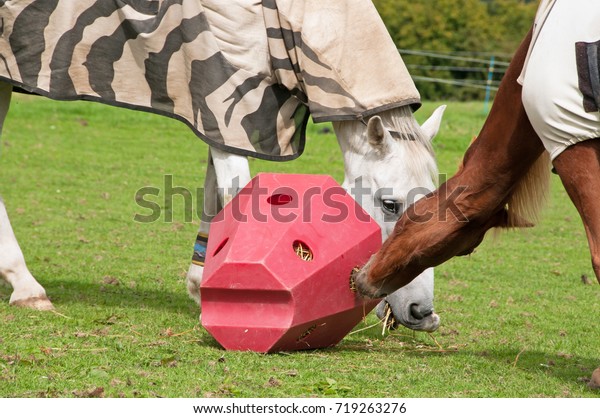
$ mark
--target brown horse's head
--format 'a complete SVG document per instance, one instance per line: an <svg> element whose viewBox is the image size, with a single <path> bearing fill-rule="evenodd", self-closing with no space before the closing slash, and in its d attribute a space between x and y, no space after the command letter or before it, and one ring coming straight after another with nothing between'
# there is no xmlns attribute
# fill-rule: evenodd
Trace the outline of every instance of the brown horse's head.
<svg viewBox="0 0 600 418"><path fill-rule="evenodd" d="M491 208L483 202L478 203L477 193L472 187L461 185L459 180L465 176L457 176L441 186L438 190L418 201L407 210L399 220L393 232L383 245L381 249L355 276L356 286L361 294L371 297L382 297L407 284L427 268L439 265L454 256L470 254L482 241L486 232L492 227L520 227L532 225L518 218L511 217L501 200L499 205Z"/></svg>

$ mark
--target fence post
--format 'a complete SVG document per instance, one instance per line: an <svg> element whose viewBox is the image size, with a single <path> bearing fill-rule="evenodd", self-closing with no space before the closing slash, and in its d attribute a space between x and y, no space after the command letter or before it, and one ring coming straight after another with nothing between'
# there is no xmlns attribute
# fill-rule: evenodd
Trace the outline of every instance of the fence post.
<svg viewBox="0 0 600 418"><path fill-rule="evenodd" d="M484 113L487 114L488 110L491 92L491 87L493 79L494 67L495 61L495 57L493 54L490 59L488 70L488 75L486 87L486 91L484 103Z"/></svg>

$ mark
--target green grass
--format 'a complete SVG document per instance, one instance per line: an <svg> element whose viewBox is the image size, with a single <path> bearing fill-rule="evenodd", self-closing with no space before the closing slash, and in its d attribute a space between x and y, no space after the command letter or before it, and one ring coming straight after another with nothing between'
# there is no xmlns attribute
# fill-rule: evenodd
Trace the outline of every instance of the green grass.
<svg viewBox="0 0 600 418"><path fill-rule="evenodd" d="M175 185L194 190L202 186L208 148L178 122L157 116L85 103L62 103L16 96L4 132L0 170L0 188L31 271L44 284L58 312L38 312L8 307L9 289L0 286L0 397L73 397L77 396L136 397L297 397L320 396L367 397L598 397L599 393L588 390L585 380L600 363L598 321L600 286L582 284L581 275L593 278L583 227L557 179L553 178L552 199L538 228L505 234L495 240L488 239L471 257L452 260L436 270L436 307L442 318L442 327L432 336L400 329L382 338L380 325L351 335L332 349L269 355L224 351L198 323L198 311L185 292L185 277L198 224L184 222L181 201L161 203L164 210L173 212L174 222L135 223L132 218L140 211L133 196L141 186L162 187L165 175L172 174ZM435 143L442 173L453 174L467 145L480 128L484 118L482 103L450 103L441 131ZM299 160L285 164L252 160L253 171L329 173L341 182L343 169L335 138L317 125L309 128L307 150ZM428 105L416 115L425 119L434 105ZM366 318L369 326L377 323L373 313Z"/></svg>

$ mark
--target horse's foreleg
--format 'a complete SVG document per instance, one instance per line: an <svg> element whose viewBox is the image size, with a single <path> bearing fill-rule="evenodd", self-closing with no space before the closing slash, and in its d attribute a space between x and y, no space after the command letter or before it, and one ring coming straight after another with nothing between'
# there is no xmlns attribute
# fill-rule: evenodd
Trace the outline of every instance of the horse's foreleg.
<svg viewBox="0 0 600 418"><path fill-rule="evenodd" d="M215 169L210 149L209 148L207 168L205 176L203 195L203 203L200 226L194 247L194 251L192 259L187 275L187 288L189 296L200 305L200 285L203 274L206 249L210 223L219 210L219 200L217 196L217 182Z"/></svg>
<svg viewBox="0 0 600 418"><path fill-rule="evenodd" d="M198 235L194 244L194 253L192 257L192 262L187 274L187 288L189 296L200 306L200 284L204 270L204 260L206 256L206 247L208 243L208 233L210 229L210 223L221 208L217 194L217 175L215 172L215 165L212 158L212 154L209 148L208 153L208 164L206 168L206 175L204 179L204 195L202 209L202 214L200 220L200 228L198 231Z"/></svg>
<svg viewBox="0 0 600 418"><path fill-rule="evenodd" d="M249 183L250 179L250 170L247 157L233 154L213 148L211 152L215 170L217 183L217 193L219 198L219 202L223 207L233 199L237 195L239 191Z"/></svg>
<svg viewBox="0 0 600 418"><path fill-rule="evenodd" d="M209 152L208 164L204 187L204 200L200 227L195 245L194 254L187 276L187 289L190 296L200 305L200 288L204 267L204 258L211 221L217 214L250 180L250 171L247 158L211 148Z"/></svg>
<svg viewBox="0 0 600 418"><path fill-rule="evenodd" d="M567 192L577 209L582 219L587 236L591 254L592 264L597 279L600 284L600 204L600 147L600 138L589 140L572 146L563 151L554 161L554 166ZM600 366L593 373L588 386L593 389L600 389Z"/></svg>
<svg viewBox="0 0 600 418"><path fill-rule="evenodd" d="M41 310L47 310L54 308L47 297L44 289L35 279L29 271L26 265L25 260L10 223L3 201L0 198L0 277L4 278L13 288L13 292L10 299L10 304L12 305L28 307ZM11 95L12 86L5 83L0 83L0 133L9 107Z"/></svg>
<svg viewBox="0 0 600 418"><path fill-rule="evenodd" d="M600 139L593 139L571 146L561 153L554 161L554 166L568 194L578 211L584 224L591 254L592 264L597 279L600 283L600 159Z"/></svg>

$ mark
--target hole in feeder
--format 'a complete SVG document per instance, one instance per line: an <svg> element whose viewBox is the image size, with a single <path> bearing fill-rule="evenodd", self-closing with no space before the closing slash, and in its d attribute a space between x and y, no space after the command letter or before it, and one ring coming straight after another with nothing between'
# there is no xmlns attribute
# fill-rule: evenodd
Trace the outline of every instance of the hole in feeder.
<svg viewBox="0 0 600 418"><path fill-rule="evenodd" d="M360 271L360 267L357 266L352 269L352 270L349 277L349 287L351 291L351 292L356 293L357 291L354 275Z"/></svg>
<svg viewBox="0 0 600 418"><path fill-rule="evenodd" d="M317 325L315 324L311 326L298 337L297 340L299 342L305 339L316 329Z"/></svg>
<svg viewBox="0 0 600 418"><path fill-rule="evenodd" d="M303 242L298 240L296 240L293 244L293 248L298 257L305 261L311 261L313 258L313 254L309 247Z"/></svg>
<svg viewBox="0 0 600 418"><path fill-rule="evenodd" d="M293 199L291 195L285 194L273 194L267 198L267 202L272 205L279 206L287 204L293 201Z"/></svg>
<svg viewBox="0 0 600 418"><path fill-rule="evenodd" d="M214 250L213 257L217 255L225 246L227 243L229 239L230 238L225 238L219 245L215 251Z"/></svg>

